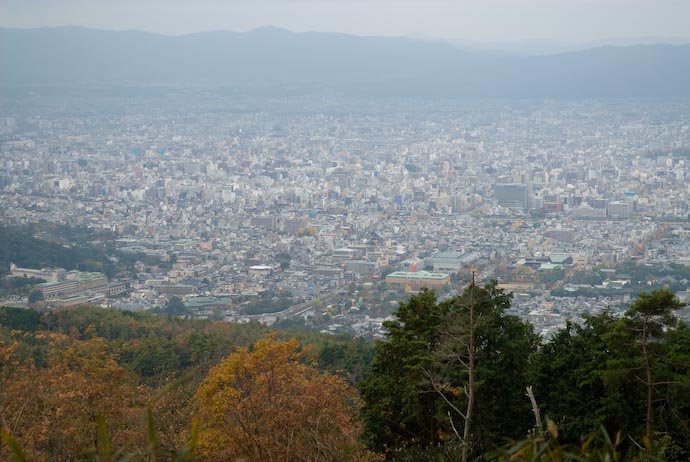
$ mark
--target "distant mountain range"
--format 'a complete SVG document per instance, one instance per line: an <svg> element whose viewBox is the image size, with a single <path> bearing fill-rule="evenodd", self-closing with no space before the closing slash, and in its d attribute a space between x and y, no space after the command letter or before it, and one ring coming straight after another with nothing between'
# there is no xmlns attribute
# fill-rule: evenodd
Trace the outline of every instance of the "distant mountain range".
<svg viewBox="0 0 690 462"><path fill-rule="evenodd" d="M244 33L219 31L177 36L167 36L135 31L116 32L72 27L31 29L0 29L0 90L4 92L51 91L109 91L148 88L202 87L221 91L259 93L310 92L329 89L347 94L379 96L406 96L579 98L584 97L667 97L690 96L690 45L668 45L604 46L587 50L540 56L521 56L484 52L470 52L445 43L405 38L365 37L333 33L293 33L282 29L263 28Z"/></svg>

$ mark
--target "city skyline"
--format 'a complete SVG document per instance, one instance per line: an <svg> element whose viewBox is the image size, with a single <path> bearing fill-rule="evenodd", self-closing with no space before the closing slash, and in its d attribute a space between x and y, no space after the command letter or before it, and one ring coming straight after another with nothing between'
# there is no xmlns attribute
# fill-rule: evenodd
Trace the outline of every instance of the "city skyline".
<svg viewBox="0 0 690 462"><path fill-rule="evenodd" d="M496 280L516 294L514 313L530 320L545 337L564 326L567 319L613 307L621 311L634 291L667 284L684 299L690 299L690 242L688 193L690 130L688 101L491 101L473 102L394 99L221 97L175 96L128 98L8 98L0 122L0 195L4 206L0 221L11 236L37 222L107 233L113 255L81 263L85 274L68 272L76 268L70 257L52 260L25 254L0 257L0 267L22 276L49 267L65 267L51 286L52 270L42 275L45 304L68 306L90 300L134 310L160 306L162 296L181 296L191 315L235 322L253 319L269 323L314 312L318 329L350 329L364 336L378 333L391 308L388 296L432 285L445 294L453 294L449 275L462 279L474 264L478 281ZM269 298L281 312L261 312ZM657 274L632 276L634 267ZM107 271L108 287L100 276L87 273ZM130 261L129 270L116 269L117 263ZM244 301L256 301L251 310Z"/></svg>

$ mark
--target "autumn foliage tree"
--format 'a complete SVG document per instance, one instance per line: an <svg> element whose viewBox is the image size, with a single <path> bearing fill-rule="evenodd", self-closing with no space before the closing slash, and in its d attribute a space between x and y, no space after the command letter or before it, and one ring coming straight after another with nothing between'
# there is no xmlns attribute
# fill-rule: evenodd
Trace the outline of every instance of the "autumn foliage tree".
<svg viewBox="0 0 690 462"><path fill-rule="evenodd" d="M356 459L358 450L357 397L355 390L345 381L338 377L320 372L313 366L304 362L305 358L296 339L281 342L270 336L256 342L252 349L240 348L212 369L197 393L200 425L197 452L202 461L214 461L242 460L259 462L340 461Z"/></svg>
<svg viewBox="0 0 690 462"><path fill-rule="evenodd" d="M46 367L16 363L16 367L4 379L3 388L0 392L0 417L3 429L14 438L30 460L40 461L57 460L68 462L82 460L99 451L98 420L106 423L111 445L128 448L132 453L145 446L145 424L143 406L147 396L131 382L126 372L116 361L116 355L101 337L79 340L60 334L47 334L39 333L35 341L47 341L51 349ZM0 450L0 458L7 456Z"/></svg>

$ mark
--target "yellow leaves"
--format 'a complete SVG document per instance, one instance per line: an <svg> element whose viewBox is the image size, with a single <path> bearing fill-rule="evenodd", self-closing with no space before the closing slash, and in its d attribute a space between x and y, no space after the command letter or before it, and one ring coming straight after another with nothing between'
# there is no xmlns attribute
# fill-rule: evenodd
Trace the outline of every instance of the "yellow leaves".
<svg viewBox="0 0 690 462"><path fill-rule="evenodd" d="M549 433L553 439L558 439L558 428L556 423L550 419L547 419L547 428Z"/></svg>
<svg viewBox="0 0 690 462"><path fill-rule="evenodd" d="M301 362L304 355L295 339L279 342L270 336L256 342L251 349L241 348L230 355L211 371L197 393L200 419L199 450L204 460L217 461L244 459L251 461L287 461L318 460L329 461L344 460L348 447L352 451L358 449L356 440L358 428L355 422L357 398L353 389L343 380L334 376L322 374L316 369Z"/></svg>
<svg viewBox="0 0 690 462"><path fill-rule="evenodd" d="M5 363L9 363L14 356L16 352L19 347L19 342L15 340L8 344L0 339L0 362Z"/></svg>
<svg viewBox="0 0 690 462"><path fill-rule="evenodd" d="M49 332L37 332L34 336L35 339L48 345L51 356L51 363L56 364L67 364L74 367L85 367L89 365L93 367L106 364L112 366L117 364L117 355L111 349L107 342L104 338L93 335L81 341L78 336L65 335L61 333ZM90 331L91 326L85 330Z"/></svg>
<svg viewBox="0 0 690 462"><path fill-rule="evenodd" d="M88 338L90 338L94 337L97 333L96 327L92 324L90 324L84 331L84 336Z"/></svg>
<svg viewBox="0 0 690 462"><path fill-rule="evenodd" d="M39 332L35 334L35 338L43 341L47 342L50 347L54 349L59 348L70 343L71 341L70 337L64 334L53 332Z"/></svg>
<svg viewBox="0 0 690 462"><path fill-rule="evenodd" d="M128 381L126 372L116 363L116 357L102 338L94 338L82 341L58 334L38 334L42 341L51 344L58 343L60 348L51 350L46 367L39 368L31 364L18 366L3 384L0 395L0 408L6 421L10 422L12 434L32 460L76 460L94 444L95 416L102 416L109 426L113 442L121 444L126 441L130 447L135 447L137 438L143 440L145 433L140 430L131 431L142 423L142 403L147 395ZM4 454L0 451L0 461Z"/></svg>

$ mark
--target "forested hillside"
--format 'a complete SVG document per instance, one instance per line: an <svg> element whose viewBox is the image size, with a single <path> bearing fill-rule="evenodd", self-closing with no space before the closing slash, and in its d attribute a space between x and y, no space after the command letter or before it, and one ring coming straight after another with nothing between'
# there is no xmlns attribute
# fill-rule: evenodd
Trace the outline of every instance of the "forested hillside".
<svg viewBox="0 0 690 462"><path fill-rule="evenodd" d="M481 287L471 284L457 297L440 302L433 291L423 291L400 304L393 320L386 323L387 339L376 343L299 331L275 331L253 323L240 325L83 307L47 312L10 308L0 308L0 421L3 439L0 460L39 461L125 460L270 461L463 461L688 460L690 456L690 327L673 316L682 305L668 289L642 294L621 318L605 313L568 326L546 342L534 334L531 325L507 313L512 298L493 284Z"/></svg>
<svg viewBox="0 0 690 462"><path fill-rule="evenodd" d="M10 263L27 268L62 267L68 270L92 271L103 272L109 277L115 276L118 272L131 270L131 266L138 260L153 265L162 263L159 258L142 253L132 254L118 251L115 247L116 236L110 233L81 227L74 227L43 222L20 226L0 226L0 275L7 274ZM44 238L36 238L37 234Z"/></svg>
<svg viewBox="0 0 690 462"><path fill-rule="evenodd" d="M191 441L198 408L195 397L201 384L212 376L208 373L225 358L231 359L255 344L253 350L291 347L290 360L281 361L280 367L307 368L299 371L313 386L327 384L334 386L333 393L349 390L352 397L355 393L353 385L364 373L371 358L372 345L362 340L349 340L315 333L286 331L276 333L256 323L239 325L226 323L189 321L165 316L147 315L88 307L43 313L15 308L0 308L0 420L3 430L14 438L28 460L36 461L105 459L98 444L100 421L105 425L110 447L124 455L131 454L135 460L143 460L148 451L146 407L150 407L156 435L156 454L162 460L173 460ZM254 377L260 377L263 365L260 361L255 364ZM348 400L346 409L354 419L356 407ZM3 446L0 460L10 460L8 448ZM273 390L269 394L278 400L280 392ZM270 410L285 407L283 402ZM286 343L286 338L298 338Z"/></svg>

